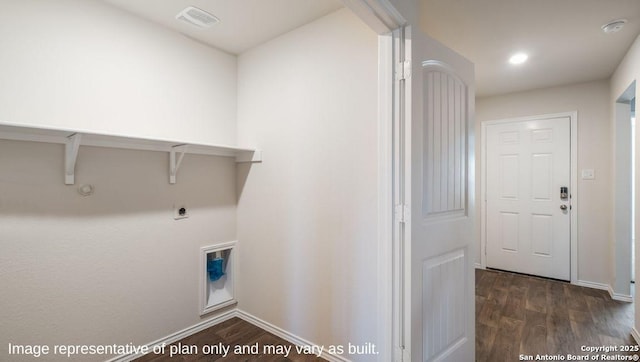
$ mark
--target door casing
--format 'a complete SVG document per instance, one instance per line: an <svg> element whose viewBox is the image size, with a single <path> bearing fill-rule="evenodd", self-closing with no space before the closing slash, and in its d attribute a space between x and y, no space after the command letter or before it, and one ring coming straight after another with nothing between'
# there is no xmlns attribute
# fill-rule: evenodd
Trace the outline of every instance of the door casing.
<svg viewBox="0 0 640 362"><path fill-rule="evenodd" d="M379 35L379 56L378 117L379 145L378 160L379 203L378 274L379 285L378 306L380 313L378 317L380 353L377 357L377 361L411 361L411 302L409 285L411 272L411 262L406 260L407 252L410 242L411 218L405 216L405 210L401 206L405 204L406 190L410 188L411 179L406 177L403 170L411 168L410 157L402 157L412 152L410 138L403 134L405 114L411 111L410 104L402 101L404 85L397 80L397 74L405 72L404 28L408 25L406 18L394 6L401 0L341 0L349 8ZM475 194L473 186L468 192L470 196ZM410 5L403 10L410 11ZM470 198L470 205L474 204Z"/></svg>
<svg viewBox="0 0 640 362"><path fill-rule="evenodd" d="M578 128L577 119L577 111L570 111L568 112L502 119L482 122L481 127L481 188L480 192L481 208L480 212L481 220L480 255L481 257L480 264L475 267L486 268L487 224L487 174L486 170L487 158L486 144L487 140L487 127L491 125L508 123L512 123L530 121L541 119L565 117L570 117L570 160L571 168L570 173L571 177L570 188L572 210L570 216L570 245L571 283L578 284L578 265L577 261L578 251L578 235L577 231L578 211L578 190L577 141Z"/></svg>
<svg viewBox="0 0 640 362"><path fill-rule="evenodd" d="M379 291L377 301L379 313L377 317L378 335L378 351L377 360L381 362L402 361L402 332L404 325L399 307L402 301L397 292L403 280L396 247L400 244L395 210L396 198L396 168L397 162L395 149L399 146L396 131L399 122L397 105L398 87L395 77L399 58L398 37L401 30L407 22L389 0L342 0L343 4L378 34L378 132L379 136L377 156L378 160L378 237L377 244L378 256L377 265L378 273L377 277Z"/></svg>

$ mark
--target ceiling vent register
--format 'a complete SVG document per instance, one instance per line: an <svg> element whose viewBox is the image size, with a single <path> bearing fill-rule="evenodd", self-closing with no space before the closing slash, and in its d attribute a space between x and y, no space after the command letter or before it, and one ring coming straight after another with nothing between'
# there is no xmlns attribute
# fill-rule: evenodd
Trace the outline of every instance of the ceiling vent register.
<svg viewBox="0 0 640 362"><path fill-rule="evenodd" d="M220 21L217 17L205 11L195 7L190 6L181 11L176 17L176 19L186 22L190 24L199 28L209 28Z"/></svg>

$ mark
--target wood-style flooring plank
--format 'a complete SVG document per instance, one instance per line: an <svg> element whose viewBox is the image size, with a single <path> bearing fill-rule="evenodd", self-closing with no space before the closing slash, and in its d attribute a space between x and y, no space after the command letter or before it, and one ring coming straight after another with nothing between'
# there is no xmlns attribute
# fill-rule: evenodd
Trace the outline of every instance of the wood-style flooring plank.
<svg viewBox="0 0 640 362"><path fill-rule="evenodd" d="M526 354L530 355L541 354L547 354L548 347L547 346L547 332L546 313L530 310L525 311L525 322L520 343L520 354Z"/></svg>
<svg viewBox="0 0 640 362"><path fill-rule="evenodd" d="M477 316L478 321L483 324L489 326L495 327L499 327L501 322L502 312L502 308L499 304L495 299L488 298L484 303L481 310Z"/></svg>
<svg viewBox="0 0 640 362"><path fill-rule="evenodd" d="M508 297L503 310L502 314L507 317L524 321L525 315L526 297L527 291L525 287L515 286L517 285L512 285L509 289Z"/></svg>
<svg viewBox="0 0 640 362"><path fill-rule="evenodd" d="M476 362L518 361L520 354L531 355L549 355L586 354L581 350L581 346L624 345L635 345L630 334L634 317L633 304L613 301L605 291L575 286L567 283L503 272L476 270ZM325 361L313 355L296 354L294 347L288 356L264 353L263 345L288 346L292 344L238 318L234 318L188 337L176 343L199 346L198 354L169 357L168 355L148 355L136 360L143 362L162 362L166 361L185 362L245 362L249 361L264 362L306 362ZM214 345L221 343L229 346L258 344L260 352L255 355L236 355L232 353L224 357L218 354L204 354L201 347L205 345Z"/></svg>
<svg viewBox="0 0 640 362"><path fill-rule="evenodd" d="M520 342L522 338L522 334L524 325L524 321L519 320L506 317L502 317L497 331L488 361L517 361L520 351Z"/></svg>
<svg viewBox="0 0 640 362"><path fill-rule="evenodd" d="M178 341L172 345L180 344L188 346L197 346L198 353L170 356L168 346L164 355L155 355L151 353L136 360L136 362L162 362L166 361L177 362L294 362L307 362L326 361L315 356L297 353L295 347L290 343L245 321L238 318L233 318ZM220 344L231 347L229 353L225 356L219 353L203 353L203 345L211 346ZM264 349L264 345L273 346L291 346L290 352L287 356L279 350L270 353ZM236 346L253 346L258 345L257 354L252 351L242 354L233 353Z"/></svg>
<svg viewBox="0 0 640 362"><path fill-rule="evenodd" d="M568 283L512 273L488 270L476 270L476 361L519 361L521 354L535 357L537 355L585 355L582 346L635 345L631 333L634 313L632 304L612 300L606 291L576 286ZM630 352L612 352L608 355L619 354L634 354Z"/></svg>
<svg viewBox="0 0 640 362"><path fill-rule="evenodd" d="M487 326L486 324L476 323L476 361L488 361L494 344L497 333L498 328L496 327Z"/></svg>
<svg viewBox="0 0 640 362"><path fill-rule="evenodd" d="M571 346L575 344L577 340L571 326L567 308L558 307L551 310L551 312L546 315L547 339L546 341L548 354L561 354L567 350L568 346Z"/></svg>

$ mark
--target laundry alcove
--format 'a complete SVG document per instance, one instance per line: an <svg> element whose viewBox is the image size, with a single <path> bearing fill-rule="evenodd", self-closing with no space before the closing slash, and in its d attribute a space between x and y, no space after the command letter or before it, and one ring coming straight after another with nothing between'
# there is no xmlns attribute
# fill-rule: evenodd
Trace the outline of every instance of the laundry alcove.
<svg viewBox="0 0 640 362"><path fill-rule="evenodd" d="M178 23L176 30L136 11L186 6L187 1L130 0L0 1L0 40L4 50L0 62L0 216L4 223L0 239L0 287L11 296L0 301L0 318L6 327L0 331L0 343L85 344L167 342L180 331L204 328L240 311L264 328L270 325L320 345L364 343L378 339L375 323L377 290L376 261L378 186L374 180L378 172L377 93L378 37L357 17L336 0L236 1L195 1L221 18L221 27L233 23L229 8L238 6L262 16L255 20L242 11L246 22L235 24L242 32L267 34L262 40L234 50L220 50L194 38L186 24ZM212 281L206 261L220 259L223 275ZM175 220L172 206L187 206L189 218ZM83 196L76 191L83 184L95 185L94 195ZM281 29L271 33L257 21L283 25ZM24 273L44 266L47 273Z"/></svg>

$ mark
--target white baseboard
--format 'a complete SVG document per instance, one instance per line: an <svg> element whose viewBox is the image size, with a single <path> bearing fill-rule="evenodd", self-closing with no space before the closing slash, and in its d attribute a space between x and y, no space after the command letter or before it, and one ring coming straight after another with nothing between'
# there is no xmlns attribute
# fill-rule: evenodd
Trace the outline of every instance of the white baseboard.
<svg viewBox="0 0 640 362"><path fill-rule="evenodd" d="M154 346L165 344L168 345L190 336L203 330L228 320L235 317L239 318L296 345L305 346L314 346L315 344L293 334L239 309L235 308L234 309L221 314L217 316L181 330L170 335L159 339L146 345L151 351ZM114 357L105 362L128 362L143 356L143 354L131 354ZM342 356L330 354L323 350L321 357L330 362L352 362Z"/></svg>
<svg viewBox="0 0 640 362"><path fill-rule="evenodd" d="M485 269L482 265L481 263L476 263L474 264L475 268L476 269Z"/></svg>
<svg viewBox="0 0 640 362"><path fill-rule="evenodd" d="M638 331L634 326L631 331L631 334L634 340L637 344L640 344L640 333Z"/></svg>
<svg viewBox="0 0 640 362"><path fill-rule="evenodd" d="M211 318L206 320L162 338L148 344L147 347L152 351L153 346L173 343L213 326L237 316L236 308ZM131 354L129 355L121 355L108 360L105 362L128 362L143 356L143 354Z"/></svg>
<svg viewBox="0 0 640 362"><path fill-rule="evenodd" d="M627 295L623 294L615 293L612 287L610 285L608 291L612 299L617 301L628 302L630 303L633 302L633 299L631 295Z"/></svg>
<svg viewBox="0 0 640 362"><path fill-rule="evenodd" d="M633 298L629 295L619 294L614 292L612 287L607 284L579 280L572 284L574 284L579 286L597 289L603 290L607 291L612 299L614 300L626 302L633 302Z"/></svg>
<svg viewBox="0 0 640 362"><path fill-rule="evenodd" d="M279 337L295 345L306 346L314 346L315 344L308 341L287 331L250 314L244 311L238 309L237 312L238 317ZM320 356L330 362L351 362L342 356L327 353L324 350Z"/></svg>
<svg viewBox="0 0 640 362"><path fill-rule="evenodd" d="M578 280L572 284L574 284L574 285L591 288L596 289L598 289L608 291L610 290L610 286L607 284L593 282L580 280Z"/></svg>

